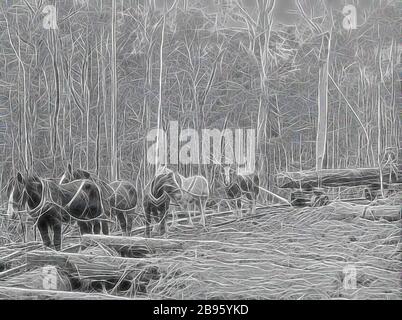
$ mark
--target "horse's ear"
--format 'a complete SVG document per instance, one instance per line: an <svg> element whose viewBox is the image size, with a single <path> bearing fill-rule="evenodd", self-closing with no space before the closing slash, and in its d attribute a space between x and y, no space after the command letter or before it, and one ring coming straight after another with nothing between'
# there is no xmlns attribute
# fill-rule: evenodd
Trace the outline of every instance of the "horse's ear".
<svg viewBox="0 0 402 320"><path fill-rule="evenodd" d="M21 173L19 171L17 174L17 180L19 183L23 183L24 181L24 179Z"/></svg>
<svg viewBox="0 0 402 320"><path fill-rule="evenodd" d="M72 167L71 163L68 163L67 169L70 174L72 174Z"/></svg>
<svg viewBox="0 0 402 320"><path fill-rule="evenodd" d="M82 170L84 171L82 171L85 179L90 179L91 177L90 173L86 171Z"/></svg>
<svg viewBox="0 0 402 320"><path fill-rule="evenodd" d="M40 180L40 178L38 174L34 173L33 175L32 173L32 179L37 182L41 181Z"/></svg>

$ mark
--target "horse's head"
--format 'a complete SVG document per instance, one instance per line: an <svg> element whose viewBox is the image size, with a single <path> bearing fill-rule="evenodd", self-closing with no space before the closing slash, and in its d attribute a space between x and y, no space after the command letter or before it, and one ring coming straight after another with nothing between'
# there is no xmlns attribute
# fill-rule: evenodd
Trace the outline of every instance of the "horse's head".
<svg viewBox="0 0 402 320"><path fill-rule="evenodd" d="M164 174L163 175L162 180L163 186L163 190L169 197L177 202L180 201L183 196L182 190L180 185L179 178L173 171L170 171Z"/></svg>
<svg viewBox="0 0 402 320"><path fill-rule="evenodd" d="M160 176L165 175L171 173L172 173L174 172L165 165L164 166L160 166L157 168L156 169L155 176Z"/></svg>
<svg viewBox="0 0 402 320"><path fill-rule="evenodd" d="M61 178L59 182L59 184L68 183L76 180L89 179L91 178L91 174L88 172L84 170L80 169L73 170L71 164L68 164L67 170L65 172Z"/></svg>
<svg viewBox="0 0 402 320"><path fill-rule="evenodd" d="M26 179L19 171L15 177L11 177L8 183L7 189L7 193L8 203L7 213L11 218L15 218L15 214L24 207L27 200L26 189Z"/></svg>
<svg viewBox="0 0 402 320"><path fill-rule="evenodd" d="M234 169L230 166L224 166L223 169L223 176L224 184L225 186L229 186L232 182L234 179L235 173L236 173Z"/></svg>
<svg viewBox="0 0 402 320"><path fill-rule="evenodd" d="M25 209L26 205L31 209L36 208L41 202L43 195L44 186L42 181L37 175L33 174L28 176L24 176L19 172L16 177L11 178L7 189L8 203L7 213L10 217L14 218L17 212Z"/></svg>

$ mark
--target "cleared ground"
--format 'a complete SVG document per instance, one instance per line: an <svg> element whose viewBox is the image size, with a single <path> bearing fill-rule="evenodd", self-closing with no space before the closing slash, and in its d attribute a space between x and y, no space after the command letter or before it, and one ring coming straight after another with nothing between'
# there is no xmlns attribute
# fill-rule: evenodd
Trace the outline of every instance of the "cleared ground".
<svg viewBox="0 0 402 320"><path fill-rule="evenodd" d="M32 289L43 289L43 266L54 264L57 268L57 294L45 293L44 298L63 298L63 291L84 292L89 299L116 296L130 298L163 299L389 299L402 299L401 273L402 269L400 204L397 198L390 202L374 207L358 204L335 202L326 207L310 208L273 207L257 210L256 216L235 221L233 214L210 216L207 230L182 226L170 229L167 237L150 242L140 238L142 231L133 232L133 239L120 238L118 243L103 238L85 239L83 248L74 247L59 255L34 243L28 245L6 244L0 248L0 255L4 271L0 275L0 297L25 298L29 297L25 291L6 289L12 287ZM6 233L13 229L10 223L2 221L1 237L12 239ZM80 241L71 231L63 246L78 244ZM385 219L381 218L381 207L386 212ZM77 294L77 298L82 299L82 294ZM42 294L33 292L34 297ZM15 268L15 272L7 273ZM97 296L90 295L96 292Z"/></svg>

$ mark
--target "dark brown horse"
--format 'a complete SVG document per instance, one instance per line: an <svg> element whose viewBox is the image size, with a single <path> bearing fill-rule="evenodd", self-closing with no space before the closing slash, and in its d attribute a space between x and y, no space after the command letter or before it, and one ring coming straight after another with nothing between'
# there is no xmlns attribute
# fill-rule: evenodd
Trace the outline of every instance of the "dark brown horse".
<svg viewBox="0 0 402 320"><path fill-rule="evenodd" d="M16 211L24 209L27 204L29 209L28 212L32 218L34 218L41 235L42 240L46 246L53 247L57 250L61 250L62 238L62 223L68 223L73 220L76 220L80 228L81 234L91 233L90 226L95 233L99 233L101 228L101 219L105 218L99 189L92 181L86 180L79 180L69 183L61 185L54 181L50 180L42 179L35 175L25 177L19 172L16 177L11 178L7 186L8 206L8 215L13 216ZM53 240L50 238L49 231L53 231Z"/></svg>
<svg viewBox="0 0 402 320"><path fill-rule="evenodd" d="M102 197L105 202L105 207L109 208L112 217L116 216L118 220L122 230L125 235L129 235L132 228L133 219L135 215L135 210L137 203L137 192L135 187L131 182L123 180L116 181L109 183L103 181L87 171L80 169L72 170L70 163L67 170L59 182L63 183L67 181L73 181L79 179L89 179L98 185L101 191Z"/></svg>
<svg viewBox="0 0 402 320"><path fill-rule="evenodd" d="M225 176L224 180L225 188L226 193L229 198L234 200L236 209L240 217L242 217L242 199L250 204L252 214L254 214L256 209L256 200L259 194L259 179L258 175L254 173L240 174L236 172L229 167L225 167Z"/></svg>
<svg viewBox="0 0 402 320"><path fill-rule="evenodd" d="M143 203L146 222L145 223L145 236L150 238L150 225L154 219L159 225L159 234L162 235L166 233L166 220L169 208L171 202L177 203L183 196L182 192L173 172L169 170L156 174L146 188Z"/></svg>

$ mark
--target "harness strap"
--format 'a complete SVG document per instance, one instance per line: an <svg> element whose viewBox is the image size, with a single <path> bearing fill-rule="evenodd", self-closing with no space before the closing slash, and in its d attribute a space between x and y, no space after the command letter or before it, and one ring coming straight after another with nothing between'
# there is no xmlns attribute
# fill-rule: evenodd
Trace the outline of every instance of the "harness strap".
<svg viewBox="0 0 402 320"><path fill-rule="evenodd" d="M248 194L253 192L251 191L247 191L242 189L238 182L232 182L229 186L225 186L226 191L227 190L231 188L236 185L239 188L240 192L240 196L236 198L226 199L224 200L237 200L242 199L243 194ZM252 179L248 177L242 176L245 179L250 180L250 181L254 186L255 184ZM256 187L260 188L259 186Z"/></svg>
<svg viewBox="0 0 402 320"><path fill-rule="evenodd" d="M110 221L107 219L101 217L105 214L105 212L102 199L100 198L101 208L102 208L102 212L101 216L88 219L81 219L71 215L68 211L68 209L73 202L78 196L79 193L81 192L84 185L87 181L85 180L83 181L73 197L70 201L66 206L62 206L59 204L51 200L50 188L48 187L48 183L41 179L40 181L42 185L42 194L40 204L32 210L30 210L33 214L38 213L36 212L41 211L34 224L34 226L39 222L40 217L47 213L51 208L51 206L55 206L67 213L71 219L81 222L89 222L97 220L106 221ZM42 211L46 205L50 206L46 211ZM100 193L99 187L95 184L97 187ZM101 193L100 196L101 197Z"/></svg>
<svg viewBox="0 0 402 320"><path fill-rule="evenodd" d="M47 184L45 186L45 183L41 178L40 181L42 188L41 198L40 203L36 207L31 210L29 210L29 214L32 216L33 215L35 216L38 211L42 210L45 205L45 188L46 190L49 188L46 188ZM40 213L40 215L38 216L38 220L43 214L45 213Z"/></svg>
<svg viewBox="0 0 402 320"><path fill-rule="evenodd" d="M120 181L118 186L115 191L114 189L113 192L113 193L115 201L115 206L110 206L110 209L113 209L124 212L128 212L134 210L136 206L134 206L130 208L126 209L122 209L117 207L117 192L122 185L123 183L123 181ZM129 195L130 194L126 193L126 196L129 197Z"/></svg>
<svg viewBox="0 0 402 320"><path fill-rule="evenodd" d="M158 198L154 197L152 193L149 193L148 195L152 204L156 206L158 206L164 202L165 200L166 202L166 197L168 197L168 196L164 191L163 194Z"/></svg>
<svg viewBox="0 0 402 320"><path fill-rule="evenodd" d="M179 174L178 174L182 183L180 185L180 190L185 193L190 195L193 197L203 198L207 198L210 196L208 195L202 195L196 194L192 192L192 188L195 186L196 180L197 177L190 177L193 179L192 182L188 188L189 189L184 189L183 187L183 183L182 181L187 179L187 180L191 178L187 178L183 177Z"/></svg>
<svg viewBox="0 0 402 320"><path fill-rule="evenodd" d="M64 207L69 208L71 204L75 201L78 196L79 193L82 189L86 181L84 179L81 184L77 191L73 197L70 201L70 202Z"/></svg>

